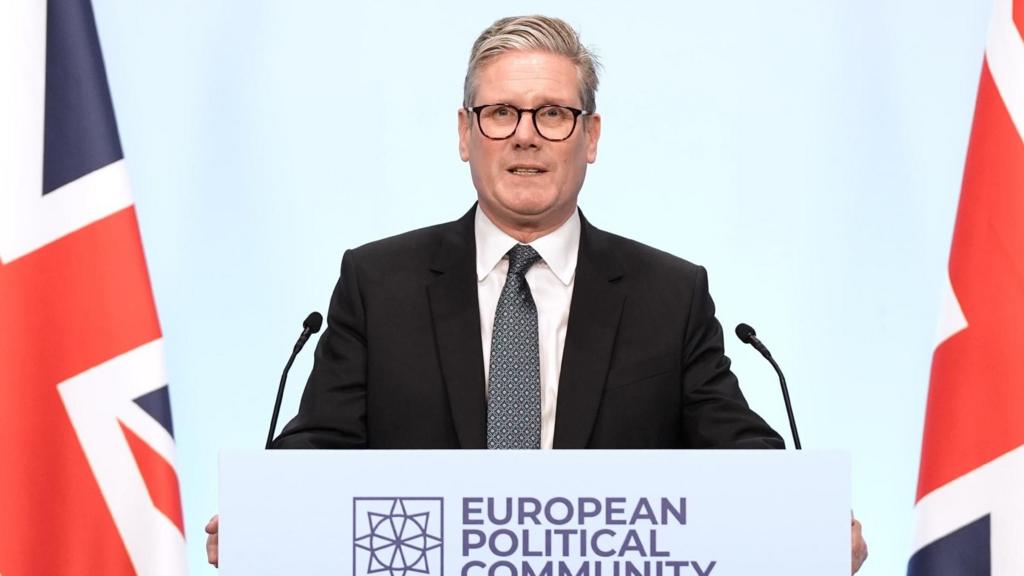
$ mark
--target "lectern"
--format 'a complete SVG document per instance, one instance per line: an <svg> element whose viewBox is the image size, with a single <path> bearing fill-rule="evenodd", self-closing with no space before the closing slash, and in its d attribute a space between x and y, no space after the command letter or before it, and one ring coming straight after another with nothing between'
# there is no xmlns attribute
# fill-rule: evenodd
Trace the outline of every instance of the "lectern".
<svg viewBox="0 0 1024 576"><path fill-rule="evenodd" d="M847 456L829 452L681 450L653 451L274 451L222 454L220 462L220 572L225 576L295 575L314 576L747 576L774 575L847 576L850 568L850 470Z"/></svg>

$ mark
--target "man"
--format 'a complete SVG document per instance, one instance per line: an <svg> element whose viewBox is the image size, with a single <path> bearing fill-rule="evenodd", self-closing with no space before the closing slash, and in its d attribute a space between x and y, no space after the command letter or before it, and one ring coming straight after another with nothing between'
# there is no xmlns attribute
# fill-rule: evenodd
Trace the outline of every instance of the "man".
<svg viewBox="0 0 1024 576"><path fill-rule="evenodd" d="M281 448L783 448L781 438L747 404L729 367L704 268L591 226L576 207L588 164L595 162L602 118L595 111L596 63L573 29L560 20L536 16L502 19L483 32L474 45L465 82L464 107L458 111L460 155L469 165L479 202L460 220L375 242L347 252L299 411L274 443ZM857 571L867 551L853 520L853 571ZM216 518L210 522L210 562L216 562Z"/></svg>

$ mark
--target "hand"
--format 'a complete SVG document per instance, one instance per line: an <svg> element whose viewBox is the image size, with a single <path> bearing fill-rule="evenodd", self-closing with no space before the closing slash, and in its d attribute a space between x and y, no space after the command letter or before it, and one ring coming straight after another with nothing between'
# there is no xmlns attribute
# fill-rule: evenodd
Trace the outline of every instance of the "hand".
<svg viewBox="0 0 1024 576"><path fill-rule="evenodd" d="M854 518L851 513L851 544L852 548L851 567L851 574L855 574L860 568L868 556L868 551L867 544L863 537L861 523Z"/></svg>
<svg viewBox="0 0 1024 576"><path fill-rule="evenodd" d="M219 559L218 535L219 531L219 515L214 515L206 525L205 530L208 535L206 547L207 549L208 562L217 568Z"/></svg>

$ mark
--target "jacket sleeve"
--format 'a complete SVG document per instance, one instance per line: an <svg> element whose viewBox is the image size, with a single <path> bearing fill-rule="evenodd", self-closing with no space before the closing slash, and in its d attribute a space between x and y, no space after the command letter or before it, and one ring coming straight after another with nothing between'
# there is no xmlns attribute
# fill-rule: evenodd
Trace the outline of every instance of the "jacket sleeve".
<svg viewBox="0 0 1024 576"><path fill-rule="evenodd" d="M297 415L288 423L273 444L273 448L298 449L326 449L365 448L367 444L366 419L366 385L367 363L366 316L359 284L356 252L346 251L342 260L340 278L334 290L329 307L326 328L316 347L313 367L302 396Z"/></svg>
<svg viewBox="0 0 1024 576"><path fill-rule="evenodd" d="M715 307L708 290L707 272L703 267L698 267L683 345L683 432L690 448L784 448L784 441L764 420L749 407L730 368L731 362L724 352L723 333L721 325L715 316Z"/></svg>

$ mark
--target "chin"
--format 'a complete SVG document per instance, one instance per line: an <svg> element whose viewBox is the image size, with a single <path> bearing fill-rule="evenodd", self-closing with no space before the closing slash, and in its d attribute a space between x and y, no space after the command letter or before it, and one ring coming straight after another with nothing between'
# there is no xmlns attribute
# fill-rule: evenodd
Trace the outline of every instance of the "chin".
<svg viewBox="0 0 1024 576"><path fill-rule="evenodd" d="M557 194L553 191L540 188L529 187L525 189L499 191L496 195L495 200L505 211L524 216L535 216L544 214L554 209L557 204Z"/></svg>
<svg viewBox="0 0 1024 576"><path fill-rule="evenodd" d="M501 205L504 210L516 216L524 218L534 219L549 213L553 210L555 205L549 201L541 201L521 200L523 201L502 202Z"/></svg>

